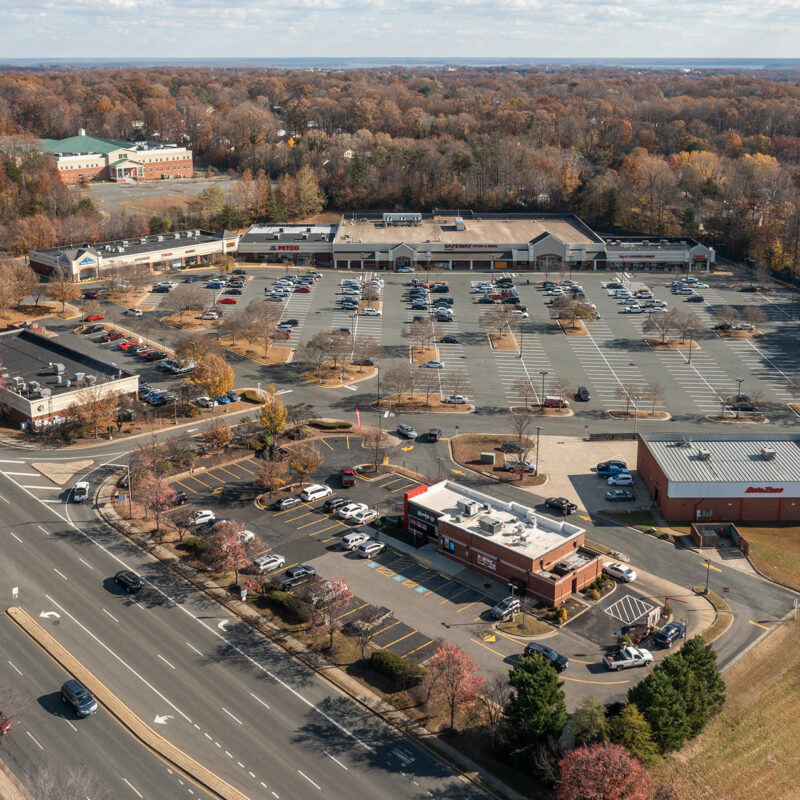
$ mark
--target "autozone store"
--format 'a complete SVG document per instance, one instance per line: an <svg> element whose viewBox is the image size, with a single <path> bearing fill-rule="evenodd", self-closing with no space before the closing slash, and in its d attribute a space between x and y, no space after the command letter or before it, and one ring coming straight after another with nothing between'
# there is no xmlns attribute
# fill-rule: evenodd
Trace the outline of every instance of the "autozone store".
<svg viewBox="0 0 800 800"><path fill-rule="evenodd" d="M767 440L762 436L700 437L683 437L647 435L639 438L637 469L647 488L651 499L669 522L731 522L742 521L775 522L800 521L800 436L774 436Z"/></svg>

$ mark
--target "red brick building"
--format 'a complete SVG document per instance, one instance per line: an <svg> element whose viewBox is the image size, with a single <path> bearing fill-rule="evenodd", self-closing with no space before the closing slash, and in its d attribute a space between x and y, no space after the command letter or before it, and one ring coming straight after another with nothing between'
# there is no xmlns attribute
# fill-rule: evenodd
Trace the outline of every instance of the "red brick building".
<svg viewBox="0 0 800 800"><path fill-rule="evenodd" d="M404 493L404 523L409 533L424 540L437 542L440 553L463 565L505 583L513 582L527 594L552 606L557 606L598 578L603 570L600 554L585 546L585 530L565 520L557 520L536 514L532 509L514 502L505 502L450 481L444 481L429 487L424 485Z"/></svg>
<svg viewBox="0 0 800 800"><path fill-rule="evenodd" d="M647 487L651 500L669 522L716 522L749 521L780 522L800 520L800 435L699 435L645 434L638 438L637 470Z"/></svg>

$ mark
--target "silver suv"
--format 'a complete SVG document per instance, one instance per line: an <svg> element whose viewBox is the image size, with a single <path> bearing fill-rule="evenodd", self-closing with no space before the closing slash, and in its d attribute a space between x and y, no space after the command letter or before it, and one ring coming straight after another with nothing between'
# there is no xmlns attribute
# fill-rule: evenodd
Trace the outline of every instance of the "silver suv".
<svg viewBox="0 0 800 800"><path fill-rule="evenodd" d="M418 435L417 431L410 425L402 423L397 425L397 433L402 437L410 439L416 439Z"/></svg>

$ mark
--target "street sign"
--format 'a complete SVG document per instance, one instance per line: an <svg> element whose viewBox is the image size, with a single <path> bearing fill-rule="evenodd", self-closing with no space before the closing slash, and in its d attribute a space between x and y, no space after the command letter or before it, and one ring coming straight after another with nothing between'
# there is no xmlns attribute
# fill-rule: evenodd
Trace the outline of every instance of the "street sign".
<svg viewBox="0 0 800 800"><path fill-rule="evenodd" d="M729 591L729 587L723 587L723 591L724 593L728 593Z"/></svg>

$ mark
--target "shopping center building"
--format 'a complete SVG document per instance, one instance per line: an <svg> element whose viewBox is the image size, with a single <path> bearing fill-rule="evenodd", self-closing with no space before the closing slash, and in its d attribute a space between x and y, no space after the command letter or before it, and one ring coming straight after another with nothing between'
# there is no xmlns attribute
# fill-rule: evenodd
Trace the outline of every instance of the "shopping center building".
<svg viewBox="0 0 800 800"><path fill-rule="evenodd" d="M729 434L711 435L643 434L638 439L637 471L647 487L652 502L669 522L730 522L741 521L780 522L800 520L800 434Z"/></svg>
<svg viewBox="0 0 800 800"><path fill-rule="evenodd" d="M645 270L708 271L715 265L714 249L687 238L647 238L643 237L603 238L573 214L480 214L469 211L438 211L431 213L347 213L335 225L253 225L241 238L238 249L239 259L343 269L372 270L395 270L408 267L425 270L531 270L555 272L565 270Z"/></svg>

